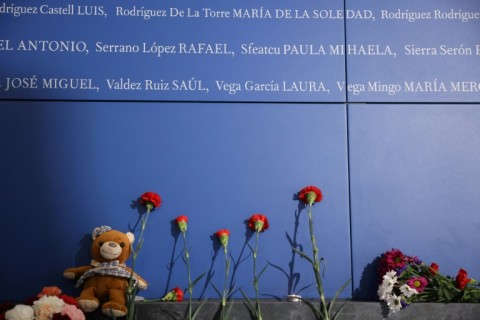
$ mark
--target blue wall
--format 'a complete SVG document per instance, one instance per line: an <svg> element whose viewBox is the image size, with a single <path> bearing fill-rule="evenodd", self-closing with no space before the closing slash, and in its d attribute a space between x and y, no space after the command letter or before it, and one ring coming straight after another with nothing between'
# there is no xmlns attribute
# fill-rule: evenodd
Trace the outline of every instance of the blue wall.
<svg viewBox="0 0 480 320"><path fill-rule="evenodd" d="M353 283L341 296L375 300L376 284L376 260L381 253L394 247L440 265L441 271L454 276L459 268L467 269L470 277L480 279L480 261L478 257L480 218L478 214L480 184L480 117L478 92L410 92L404 88L404 81L478 81L478 57L423 58L402 55L404 43L420 44L425 38L422 33L409 40L406 31L433 29L429 23L388 22L335 19L331 21L290 22L263 20L236 21L232 30L213 28L227 40L239 25L262 31L257 35L244 34L241 41L268 39L277 24L289 42L299 34L292 26L311 31L333 28L330 34L307 32L301 35L310 42L321 34L324 43L369 43L390 44L398 57L360 55L298 58L262 56L221 61L208 80L236 67L242 80L258 74L264 77L296 77L308 71L308 77L327 77L331 94L244 93L232 96L221 91L206 97L198 93L155 95L44 90L21 90L0 94L0 190L1 212L0 237L6 245L0 270L0 300L23 300L48 285L58 285L69 294L76 294L74 283L61 278L64 268L89 264L90 233L96 226L109 225L121 231L138 230L139 213L133 204L144 191L155 191L163 197L163 203L150 218L135 270L151 284L143 296L156 299L175 286L187 287L186 269L181 259L182 244L171 221L180 214L190 216L188 233L193 276L208 272L195 288L195 297L217 297L209 281L220 287L223 282L223 258L211 234L224 227L232 231L229 249L236 262L233 281L249 295L254 296L251 255L245 241L250 241L245 222L254 212L268 215L271 227L260 236L258 263L269 267L260 280L260 292L264 298L283 297L292 292L315 298L314 278L307 262L292 254L289 237L310 253L306 212L293 197L301 188L314 184L323 190L324 200L314 207L315 227L321 256L326 259L325 286L329 298L349 278ZM0 52L1 81L7 76L30 76L34 72L58 74L72 68L77 77L88 76L89 68L119 78L123 65L128 75L158 73L153 57L141 60L139 72L132 56L108 57L69 55L60 61L56 55ZM455 27L467 46L477 40L478 22L449 21L433 38L436 46L444 41L443 35ZM375 80L400 84L403 91L393 95L383 92L356 92L338 87L337 81L360 85ZM168 76L190 77L194 65L202 72L207 69L199 57L185 58L185 68L175 69L181 59L175 56L165 70ZM12 26L25 26L23 18L5 17L0 37L19 39ZM347 8L358 10L369 8L397 10L381 1L345 1ZM409 0L401 5L412 10L428 10L421 4ZM22 27L21 32L41 38L43 29ZM344 1L330 1L321 5L342 10ZM457 2L435 1L439 9L448 10ZM476 1L466 1L464 10L480 10ZM101 29L99 39L112 31ZM110 17L105 23L122 24ZM134 29L147 22L135 21ZM179 33L192 29L188 24ZM70 29L51 31L62 33Z"/></svg>
<svg viewBox="0 0 480 320"><path fill-rule="evenodd" d="M145 295L152 298L162 296L171 286L187 286L184 264L180 259L175 260L175 268L168 270L172 257L181 254L182 242L173 237L171 221L178 215L190 216L188 236L191 242L192 275L215 271L212 281L221 286L224 269L222 255L216 258L211 235L222 227L231 229L230 250L233 257L242 260L235 275L237 286L252 295L251 257L245 245L247 231L244 221L257 212L267 215L272 226L260 238L259 266L272 263L261 282L261 293L267 296L284 296L288 293L290 273L301 273L297 290L312 283L309 265L292 254L286 234L308 249L309 241L306 217L303 211L299 218L299 228L295 230L296 215L299 211L298 201L293 199L294 194L308 184L315 184L324 190L325 200L315 208L318 237L322 255L328 259L326 287L331 293L350 277L350 252L347 159L346 111L343 105L209 104L105 103L48 102L2 102L1 107L2 149L7 151L2 158L3 178L1 189L5 218L1 228L2 237L15 243L7 249L5 255L20 260L20 264L2 264L2 273L23 275L19 278L2 277L2 287L11 288L2 298L21 298L47 284L59 284L64 288L74 287L72 283L61 280L63 268L88 264L89 235L95 226L108 225L126 232L137 223L138 212L129 206L145 191L154 190L162 196L164 203L151 217L145 236L145 243L139 256L137 270L152 284ZM196 291L210 297L217 296L209 284L201 283ZM295 266L291 272L288 265L292 260ZM33 268L30 261L42 261ZM311 288L304 293L314 294Z"/></svg>

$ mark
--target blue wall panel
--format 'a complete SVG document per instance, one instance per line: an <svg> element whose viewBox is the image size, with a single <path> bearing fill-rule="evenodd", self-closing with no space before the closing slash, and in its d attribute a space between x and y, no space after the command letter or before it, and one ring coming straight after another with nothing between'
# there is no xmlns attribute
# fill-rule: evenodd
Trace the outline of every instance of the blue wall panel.
<svg viewBox="0 0 480 320"><path fill-rule="evenodd" d="M304 212L293 198L294 192L312 183L324 191L325 200L314 208L321 255L327 259L326 288L329 297L352 276L354 297L375 299L376 257L393 246L439 264L445 273L454 274L461 266L478 279L479 264L475 252L479 222L475 212L479 187L479 52L478 36L480 4L477 0L401 1L330 0L326 1L205 1L178 2L122 1L77 1L66 14L8 14L12 7L71 8L65 1L0 3L0 158L2 207L1 240L14 243L4 254L17 263L1 265L0 276L0 300L26 298L43 286L56 284L73 293L73 283L60 278L64 268L88 263L89 232L103 223L124 231L137 225L138 213L130 204L144 191L157 191L165 202L151 217L137 269L152 284L144 296L157 298L174 286L186 286L185 271L180 259L170 271L167 266L180 254L181 244L172 233L171 220L182 214L190 215L193 273L211 272L213 281L221 281L224 261L215 255L211 234L223 227L232 229L231 252L236 259L246 258L235 271L235 281L251 296L253 291L244 220L257 211L268 215L272 227L261 236L259 263L271 263L261 282L262 297L283 296L312 284L311 271L305 261L293 257L287 239L295 234L295 216L299 213L298 243L308 248L309 243ZM182 44L226 44L236 54L186 53L167 54L103 52L97 44L140 45L174 45L178 52ZM138 9L167 10L167 18L130 16L120 11ZM83 79L92 89L54 86L58 79ZM260 48L280 48L281 54L242 53L242 45ZM141 83L141 90L114 89L116 80ZM203 280L194 296L215 297L213 289ZM173 90L174 82L193 80L197 90ZM229 18L204 17L204 7L232 14ZM54 48L59 41L80 44L80 49L62 51ZM146 82L169 83L169 90L149 90ZM180 10L200 11L201 17L180 17L175 14ZM241 90L220 89L221 82L239 84ZM262 90L245 88L248 82L271 85ZM312 286L299 293L305 296L316 296ZM87 7L100 14L85 15L78 13ZM292 278L298 273L301 281L293 289ZM33 49L30 41L41 44ZM288 90L293 83L298 90Z"/></svg>
<svg viewBox="0 0 480 320"><path fill-rule="evenodd" d="M258 105L53 102L1 102L0 107L1 148L4 152L1 159L2 181L1 185L3 221L0 230L3 240L15 243L4 251L4 256L15 260L15 264L1 264L0 273L19 275L15 277L1 277L1 287L10 289L1 293L0 299L25 299L44 285L58 285L72 292L74 284L61 278L66 267L89 264L89 235L95 226L106 225L125 231L136 225L138 214L130 205L144 191L157 191L165 202L151 217L136 270L152 284L143 295L156 299L174 286L187 287L185 268L181 260L176 260L172 271L167 270L172 257L181 254L182 242L173 237L171 221L179 215L188 215L190 219L188 235L191 247L192 275L209 271L214 273L212 280L221 287L224 267L221 253L215 258L211 235L222 227L231 229L230 251L234 258L244 258L235 274L236 285L252 295L252 259L245 245L246 229L244 222L253 213L265 213L272 227L260 237L259 265L272 264L261 279L260 290L264 297L276 296L285 297L289 292L289 262L295 262L292 273L301 273L297 290L314 282L310 267L298 257L293 258L287 236L294 237L295 215L299 211L298 201L293 199L294 194L307 185L314 184L323 189L325 200L315 207L315 223L321 255L328 260L326 291L332 295L350 276L350 255L346 129L346 111L343 105ZM298 243L309 250L308 222L302 209L296 234ZM196 289L195 296L217 297L211 286L203 280ZM300 293L314 296L314 286Z"/></svg>
<svg viewBox="0 0 480 320"><path fill-rule="evenodd" d="M460 268L467 270L472 278L480 277L480 261L475 253L480 243L478 235L480 226L478 191L480 187L480 155L478 151L480 144L480 111L476 105L382 105L354 105L349 107L349 134L350 165L352 220L353 266L356 292L360 298L374 298L376 273L374 262L381 253L396 247L410 255L416 255L428 263L437 262L444 274L455 276Z"/></svg>
<svg viewBox="0 0 480 320"><path fill-rule="evenodd" d="M346 45L349 85L348 96L349 102L478 102L478 94L480 90L478 75L480 71L478 37L480 22L478 15L480 3L474 0L460 1L445 0L435 1L416 1L346 0L347 9L355 13L361 13L365 19L346 19Z"/></svg>
<svg viewBox="0 0 480 320"><path fill-rule="evenodd" d="M27 1L18 1L14 4L2 3L0 26L0 98L108 100L257 101L344 101L346 93L336 89L336 82L345 80L344 54L336 54L335 49L344 43L344 23L341 15L326 20L318 12L343 11L342 0L307 1L294 7L289 0L274 1L240 0L226 2L214 0L178 2L122 1L96 1L94 5L89 1L77 1L73 4L57 1L37 5ZM7 14L13 7L29 6L37 9L35 14ZM66 14L47 14L51 9L65 10ZM96 14L84 15L85 8ZM83 85L77 86L77 79L82 79ZM66 79L65 86L60 79ZM75 79L71 85L68 79Z"/></svg>

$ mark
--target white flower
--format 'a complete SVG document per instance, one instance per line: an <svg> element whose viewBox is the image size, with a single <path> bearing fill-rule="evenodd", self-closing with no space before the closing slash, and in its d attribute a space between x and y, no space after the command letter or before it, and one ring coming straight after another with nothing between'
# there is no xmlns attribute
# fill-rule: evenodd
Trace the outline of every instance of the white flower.
<svg viewBox="0 0 480 320"><path fill-rule="evenodd" d="M393 294L387 297L387 304L390 310L394 313L398 311L402 308L401 300L402 299L394 294Z"/></svg>
<svg viewBox="0 0 480 320"><path fill-rule="evenodd" d="M402 293L405 297L410 297L418 293L416 289L412 288L406 284L405 284L401 286L400 289Z"/></svg>
<svg viewBox="0 0 480 320"><path fill-rule="evenodd" d="M388 271L383 277L383 282L387 282L392 284L393 285L397 283L397 279L396 272L394 271Z"/></svg>
<svg viewBox="0 0 480 320"><path fill-rule="evenodd" d="M27 305L16 305L14 308L6 312L5 317L6 320L33 320L34 318L34 311L32 307Z"/></svg>
<svg viewBox="0 0 480 320"><path fill-rule="evenodd" d="M377 291L378 297L379 295L380 300L386 300L387 296L390 295L393 289L393 284L392 284L388 282L384 281L379 287Z"/></svg>
<svg viewBox="0 0 480 320"><path fill-rule="evenodd" d="M36 320L46 320L51 319L53 314L57 313L61 313L65 304L63 300L55 296L42 296L39 300L35 301L33 307L35 311Z"/></svg>

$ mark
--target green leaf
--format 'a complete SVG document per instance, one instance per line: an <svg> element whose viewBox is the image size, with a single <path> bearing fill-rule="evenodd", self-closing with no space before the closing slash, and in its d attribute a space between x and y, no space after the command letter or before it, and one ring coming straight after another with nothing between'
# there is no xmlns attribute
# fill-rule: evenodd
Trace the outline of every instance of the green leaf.
<svg viewBox="0 0 480 320"><path fill-rule="evenodd" d="M208 299L204 299L202 302L196 309L192 315L192 320L194 320L198 314L199 314L200 310Z"/></svg>
<svg viewBox="0 0 480 320"><path fill-rule="evenodd" d="M332 320L336 320L337 318L337 316L338 318L341 312L342 312L348 301L347 299L338 310L332 319Z"/></svg>
<svg viewBox="0 0 480 320"><path fill-rule="evenodd" d="M320 319L324 320L325 319L324 315L320 312L320 310L316 308L314 304L313 304L308 300L302 298L302 301L308 305L310 307L316 318L316 319Z"/></svg>
<svg viewBox="0 0 480 320"><path fill-rule="evenodd" d="M194 280L189 288L190 289L192 289L196 284L197 283L205 276L206 272L203 273Z"/></svg>
<svg viewBox="0 0 480 320"><path fill-rule="evenodd" d="M229 302L226 307L222 310L221 315L221 319L224 320L228 320L232 309L233 307L233 302Z"/></svg>
<svg viewBox="0 0 480 320"><path fill-rule="evenodd" d="M255 314L256 316L256 309L253 303L252 302L244 292L241 288L240 291L244 298L247 302L248 305L251 310L251 312Z"/></svg>
<svg viewBox="0 0 480 320"><path fill-rule="evenodd" d="M343 292L346 287L348 286L351 281L351 278L344 283L344 285L338 290L337 290L333 298L329 304L328 309L328 311L329 315L332 311L332 308L341 292ZM346 301L341 308L342 309L345 305ZM338 313L341 311L339 310L337 313Z"/></svg>
<svg viewBox="0 0 480 320"><path fill-rule="evenodd" d="M297 249L292 247L292 250L296 252L298 254L303 258L307 260L310 264L314 265L314 263L312 259L303 252Z"/></svg>

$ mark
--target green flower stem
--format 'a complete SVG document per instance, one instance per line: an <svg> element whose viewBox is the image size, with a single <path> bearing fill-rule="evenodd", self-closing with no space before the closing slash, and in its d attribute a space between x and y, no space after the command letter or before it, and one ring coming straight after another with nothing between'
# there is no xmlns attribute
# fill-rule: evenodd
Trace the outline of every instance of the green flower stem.
<svg viewBox="0 0 480 320"><path fill-rule="evenodd" d="M318 258L318 247L315 239L313 221L312 204L310 203L307 210L308 214L309 222L309 228L312 247L313 253L313 261L312 265L315 276L317 289L320 296L322 312L324 320L329 320L330 316L328 312L321 276L320 267L320 262Z"/></svg>
<svg viewBox="0 0 480 320"><path fill-rule="evenodd" d="M192 301L193 287L191 277L191 273L189 259L189 254L187 245L186 232L182 230L182 234L184 242L184 253L188 279L188 291L189 295L188 312L188 319L192 319Z"/></svg>
<svg viewBox="0 0 480 320"><path fill-rule="evenodd" d="M129 320L133 320L135 317L135 299L137 288L134 284L134 271L137 257L140 250L143 244L143 235L146 228L147 222L150 214L153 207L152 205L146 205L147 211L145 215L141 215L141 229L139 239L135 248L131 247L132 252L133 251L131 271L132 270L130 275L128 284L127 289L127 307L128 309L126 319Z"/></svg>
<svg viewBox="0 0 480 320"><path fill-rule="evenodd" d="M253 254L253 262L254 280L253 282L256 295L256 314L257 320L262 320L262 316L260 304L259 294L258 279L259 281L257 274L257 266L256 262L258 246L258 242L260 231L256 231L256 237L255 246Z"/></svg>
<svg viewBox="0 0 480 320"><path fill-rule="evenodd" d="M226 307L227 307L228 298L230 293L228 282L229 277L230 261L229 257L228 256L228 250L226 245L223 245L223 248L225 260L225 276L223 290L221 300L221 306L220 319L223 320L227 320L228 318L229 313Z"/></svg>
<svg viewBox="0 0 480 320"><path fill-rule="evenodd" d="M228 251L227 246L223 246L225 259L225 271L224 288L222 298L222 310L226 305L226 304L228 297L229 290L228 287L229 271L230 265L230 261L228 255Z"/></svg>

